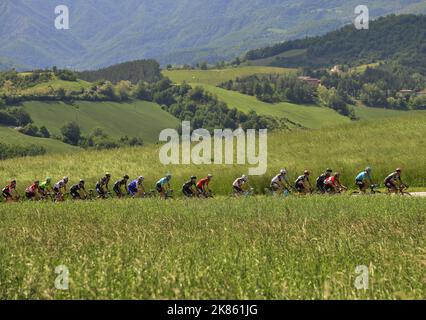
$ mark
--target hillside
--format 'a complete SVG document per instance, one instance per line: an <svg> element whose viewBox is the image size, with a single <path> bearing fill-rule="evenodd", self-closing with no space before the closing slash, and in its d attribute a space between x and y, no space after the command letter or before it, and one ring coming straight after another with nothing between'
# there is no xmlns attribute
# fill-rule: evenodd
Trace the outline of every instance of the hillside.
<svg viewBox="0 0 426 320"><path fill-rule="evenodd" d="M54 65L82 70L99 68L121 62L146 58L157 58L162 64L173 63L179 64L203 61L213 62L230 59L249 50L296 38L320 35L352 22L354 15L354 8L361 3L356 0L330 1L302 0L297 2L289 0L232 0L200 0L196 1L184 0L177 1L165 0L150 1L128 0L124 3L113 0L66 0L61 3L69 6L71 26L69 30L61 31L54 28L54 8L59 4L54 0L37 1L27 0L1 1L0 6L0 57L13 59L12 63L26 69L38 67L42 68ZM422 0L369 0L362 3L369 7L371 16L376 17L396 13L426 13L426 3Z"/></svg>
<svg viewBox="0 0 426 320"><path fill-rule="evenodd" d="M80 149L69 145L57 140L53 139L48 139L28 136L20 133L13 129L4 126L0 126L0 143L4 143L8 145L17 146L22 146L27 147L33 145L41 147L45 149L47 153L66 153L75 151ZM16 172L11 167L12 172Z"/></svg>
<svg viewBox="0 0 426 320"><path fill-rule="evenodd" d="M373 166L373 178L380 183L387 174L399 166L404 168L404 178L411 187L424 187L424 178L426 174L426 149L422 147L426 144L426 113L417 112L396 118L354 122L349 124L334 125L332 130L328 127L317 130L297 130L290 132L277 132L268 134L268 171L266 175L251 178L251 183L261 194L265 186L269 185L270 179L282 167L288 168L290 180L294 180L305 169L310 169L314 178L328 167L341 171L344 183L354 189L354 176L368 165ZM236 177L246 172L248 166L244 165L227 166L223 165L163 165L158 160L159 146L149 145L142 148L131 148L115 150L74 152L65 156L61 155L50 155L35 157L28 159L16 159L3 161L0 170L0 176L7 180L12 174L24 185L34 178L35 173L40 179L47 174L57 178L68 174L73 182L83 176L92 186L103 172L110 171L114 178L126 173L133 177L144 175L146 179L145 185L152 190L158 178L169 172L173 173L172 187L179 192L182 182L192 175L203 176L210 172L214 174L215 178L210 187L218 194L227 195L231 190L231 185ZM98 162L100 155L103 161Z"/></svg>
<svg viewBox="0 0 426 320"><path fill-rule="evenodd" d="M169 78L176 83L188 82L193 86L201 86L207 91L215 95L229 106L234 107L241 111L246 112L253 110L260 114L286 118L307 128L319 128L323 126L327 126L330 122L338 124L344 124L350 122L349 118L342 116L329 108L312 105L297 104L285 102L272 104L260 101L255 97L217 87L218 84L228 80L233 80L237 78L255 74L287 73L295 70L275 67L247 66L244 67L216 70L179 70L163 71L163 75ZM358 105L353 107L356 117L363 120L402 116L407 113L404 111L366 107L362 105Z"/></svg>
<svg viewBox="0 0 426 320"><path fill-rule="evenodd" d="M113 138L120 138L126 135L129 137L140 137L146 142L154 143L158 141L158 136L161 130L165 128L176 128L179 124L176 118L164 111L156 104L143 101L138 101L122 103L112 102L98 102L78 101L72 104L68 104L63 102L35 102L23 102L23 107L31 116L36 126L45 125L52 134L60 134L60 129L66 122L75 121L79 124L83 134L88 134L92 132L94 128L101 128L109 136Z"/></svg>
<svg viewBox="0 0 426 320"><path fill-rule="evenodd" d="M331 32L323 36L290 41L261 49L249 51L246 56L250 63L262 65L293 67L330 67L337 64L346 64L354 66L385 60L395 61L414 70L426 73L426 62L424 58L426 51L426 46L422 44L426 42L426 15L402 15L384 17L371 22L368 30L357 30L353 25L349 25L339 30Z"/></svg>

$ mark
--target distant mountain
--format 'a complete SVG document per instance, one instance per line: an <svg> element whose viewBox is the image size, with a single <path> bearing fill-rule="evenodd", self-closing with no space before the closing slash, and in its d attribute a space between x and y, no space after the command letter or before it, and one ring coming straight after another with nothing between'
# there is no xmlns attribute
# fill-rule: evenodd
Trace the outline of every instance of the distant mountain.
<svg viewBox="0 0 426 320"><path fill-rule="evenodd" d="M414 70L420 71L426 74L426 15L392 15L387 17L383 17L371 22L369 30L357 30L352 24L322 36L290 41L260 49L250 51L245 55L250 64L289 67L330 67L337 64L346 64L354 66L382 61L394 61L404 66Z"/></svg>
<svg viewBox="0 0 426 320"><path fill-rule="evenodd" d="M201 61L215 62L219 60L232 58L249 50L296 38L319 35L338 28L352 21L354 17L354 8L360 4L359 0L198 0L127 0L123 1L109 0L63 0L59 2L68 6L70 10L70 30L55 30L54 25L54 9L58 4L58 0L1 0L0 5L0 67L11 63L2 63L1 59L12 60L12 64L24 68L37 68L55 65L62 67L69 67L81 70L103 67L121 62L146 58L154 58L163 63L193 63ZM417 13L426 12L426 2L422 0L366 0L361 3L369 6L371 16L376 17L394 13Z"/></svg>

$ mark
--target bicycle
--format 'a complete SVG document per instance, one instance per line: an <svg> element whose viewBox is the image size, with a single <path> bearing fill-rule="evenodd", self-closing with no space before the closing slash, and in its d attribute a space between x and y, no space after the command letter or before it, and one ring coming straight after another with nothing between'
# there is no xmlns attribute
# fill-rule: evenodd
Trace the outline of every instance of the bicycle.
<svg viewBox="0 0 426 320"><path fill-rule="evenodd" d="M249 188L249 189L242 192L233 191L230 195L230 197L249 197L254 196L254 188Z"/></svg>
<svg viewBox="0 0 426 320"><path fill-rule="evenodd" d="M381 191L377 190L380 186L380 184L373 184L369 186L370 192L368 194L372 195L377 194L381 194ZM350 195L363 195L367 194L367 193L360 191L355 191Z"/></svg>
<svg viewBox="0 0 426 320"><path fill-rule="evenodd" d="M393 190L388 188L388 194L390 195L394 194L404 196L412 196L410 192L405 191L410 187L407 185L402 184L402 186L401 184L396 192L391 191Z"/></svg>

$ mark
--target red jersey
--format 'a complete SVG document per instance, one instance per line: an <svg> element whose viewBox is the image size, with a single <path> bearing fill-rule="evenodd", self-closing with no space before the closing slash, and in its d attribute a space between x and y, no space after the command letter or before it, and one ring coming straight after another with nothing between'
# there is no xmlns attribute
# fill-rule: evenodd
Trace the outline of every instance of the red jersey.
<svg viewBox="0 0 426 320"><path fill-rule="evenodd" d="M336 184L336 178L335 176L331 176L329 177L325 180L325 184L328 185L335 186Z"/></svg>
<svg viewBox="0 0 426 320"><path fill-rule="evenodd" d="M207 178L203 178L205 179L202 179L198 182L196 186L198 187L196 188L205 189L203 188L208 187L209 181L209 179Z"/></svg>
<svg viewBox="0 0 426 320"><path fill-rule="evenodd" d="M34 193L39 192L37 193L42 193L40 187L35 184L32 184L31 186L26 189L26 192L30 193Z"/></svg>

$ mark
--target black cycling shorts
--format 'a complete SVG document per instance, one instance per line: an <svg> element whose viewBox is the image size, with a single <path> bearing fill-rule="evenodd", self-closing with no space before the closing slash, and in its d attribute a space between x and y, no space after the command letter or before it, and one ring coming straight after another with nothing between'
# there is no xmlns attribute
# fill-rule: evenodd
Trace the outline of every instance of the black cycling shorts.
<svg viewBox="0 0 426 320"><path fill-rule="evenodd" d="M193 192L192 188L184 187L182 189L183 194L187 197L191 197L194 196L194 192Z"/></svg>
<svg viewBox="0 0 426 320"><path fill-rule="evenodd" d="M238 193L240 193L244 192L243 189L237 186L233 186L234 191Z"/></svg>
<svg viewBox="0 0 426 320"><path fill-rule="evenodd" d="M159 182L156 186L156 190L160 193L164 191L164 190L161 184Z"/></svg>

